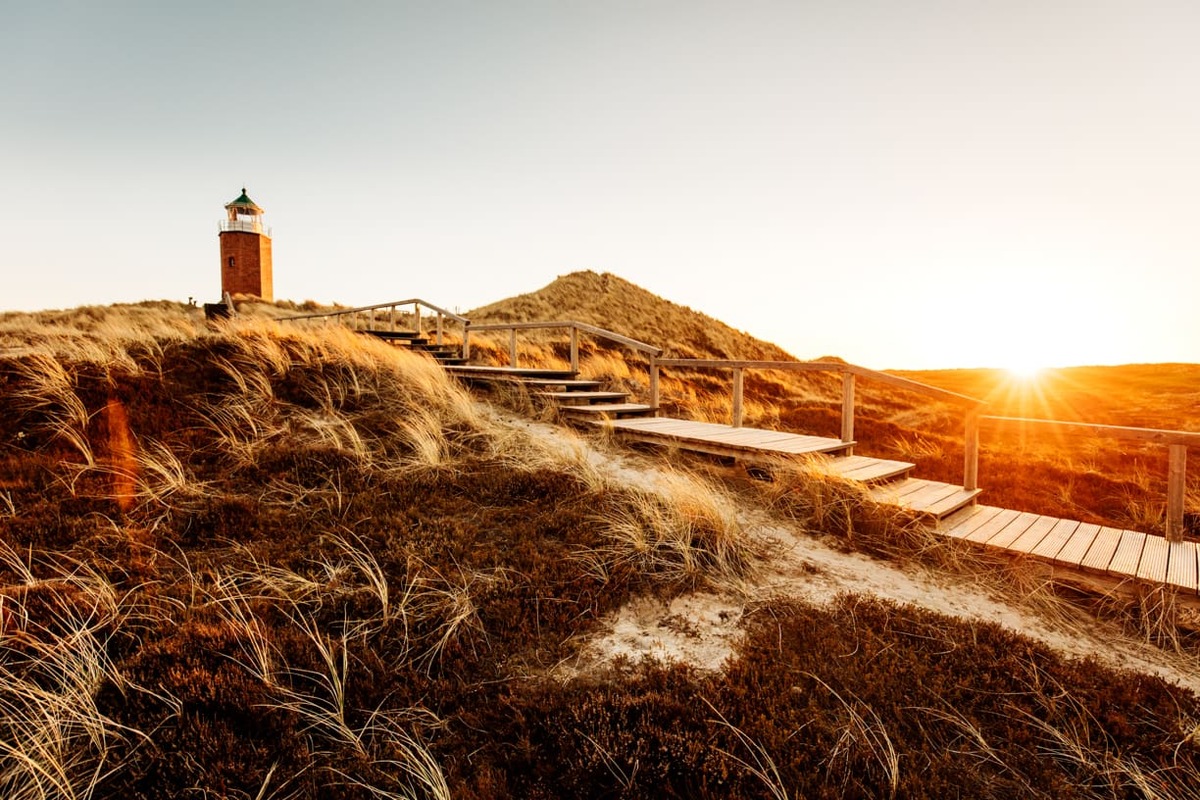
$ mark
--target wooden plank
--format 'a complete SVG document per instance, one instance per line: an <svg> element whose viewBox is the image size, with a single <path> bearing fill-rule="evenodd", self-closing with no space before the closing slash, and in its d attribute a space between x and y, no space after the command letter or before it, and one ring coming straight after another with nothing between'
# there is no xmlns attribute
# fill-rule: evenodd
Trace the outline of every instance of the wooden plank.
<svg viewBox="0 0 1200 800"><path fill-rule="evenodd" d="M884 460L858 455L849 455L830 459L827 463L830 469L837 469L839 473L843 472L883 461Z"/></svg>
<svg viewBox="0 0 1200 800"><path fill-rule="evenodd" d="M906 495L903 499L906 507L915 511L923 511L936 503L962 491L961 487L938 482L927 482L927 485L915 492Z"/></svg>
<svg viewBox="0 0 1200 800"><path fill-rule="evenodd" d="M976 512L947 532L956 539L980 543L987 541L998 531L1018 516L1018 512L1007 509L998 509L994 506L977 506L970 510ZM956 514L949 519L959 518Z"/></svg>
<svg viewBox="0 0 1200 800"><path fill-rule="evenodd" d="M1146 534L1138 532L1123 530L1116 550L1107 570L1108 574L1136 577L1141 556L1146 540Z"/></svg>
<svg viewBox="0 0 1200 800"><path fill-rule="evenodd" d="M538 388L547 387L562 386L568 391L573 389L588 390L598 389L603 383L597 380L553 379L526 379L521 382L529 386Z"/></svg>
<svg viewBox="0 0 1200 800"><path fill-rule="evenodd" d="M901 498L919 491L926 486L927 481L917 478L909 477L902 481L892 483L880 488L880 494L887 493Z"/></svg>
<svg viewBox="0 0 1200 800"><path fill-rule="evenodd" d="M938 529L939 533L952 538L967 538L977 529L1004 511L1004 509L988 506L978 505L962 511L942 521Z"/></svg>
<svg viewBox="0 0 1200 800"><path fill-rule="evenodd" d="M898 505L904 496L919 490L924 486L924 482L914 478L905 478L904 480L875 487L869 493L872 499L880 503Z"/></svg>
<svg viewBox="0 0 1200 800"><path fill-rule="evenodd" d="M525 377L532 378L555 379L560 378L573 379L577 374L569 370L563 370L532 368L518 368L502 366L457 365L448 365L443 369L453 374L470 377L507 377L520 378Z"/></svg>
<svg viewBox="0 0 1200 800"><path fill-rule="evenodd" d="M1165 538L1153 535L1147 535L1144 544L1142 555L1137 568L1137 577L1142 580L1158 583L1164 583L1167 577L1169 554L1169 544Z"/></svg>
<svg viewBox="0 0 1200 800"><path fill-rule="evenodd" d="M629 397L629 393L625 392L579 391L567 391L557 392L551 391L549 392L540 392L540 396L558 401L567 402L603 400L623 400Z"/></svg>
<svg viewBox="0 0 1200 800"><path fill-rule="evenodd" d="M658 434L677 442L693 441L721 444L744 449L753 448L789 454L820 452L827 449L839 449L845 445L838 440L751 429L734 430L728 426L660 418L622 421L620 428Z"/></svg>
<svg viewBox="0 0 1200 800"><path fill-rule="evenodd" d="M649 405L630 403L613 403L611 404L598 404L574 406L562 406L559 410L564 412L584 414L617 413L625 413L654 410Z"/></svg>
<svg viewBox="0 0 1200 800"><path fill-rule="evenodd" d="M1001 531L988 542L989 546L1000 548L1016 552L1026 552L1037 544L1058 522L1057 518L1045 516L1039 516L1030 524L1012 525Z"/></svg>
<svg viewBox="0 0 1200 800"><path fill-rule="evenodd" d="M1084 523L1078 526L1070 538L1054 558L1055 563L1074 567L1079 565L1090 548L1097 535L1101 529L1100 525Z"/></svg>
<svg viewBox="0 0 1200 800"><path fill-rule="evenodd" d="M1080 562L1080 567L1089 570L1106 573L1121 539L1121 530L1109 527L1101 527L1087 553Z"/></svg>
<svg viewBox="0 0 1200 800"><path fill-rule="evenodd" d="M1054 526L1038 543L1028 550L1029 554L1049 560L1054 560L1058 553L1067 543L1080 525L1079 521L1063 519L1059 519Z"/></svg>
<svg viewBox="0 0 1200 800"><path fill-rule="evenodd" d="M720 441L742 443L752 443L759 442L766 443L791 441L795 439L797 435L784 432L766 431L748 428L727 431L706 433L705 438L712 441Z"/></svg>
<svg viewBox="0 0 1200 800"><path fill-rule="evenodd" d="M977 527L962 538L980 544L985 544L1002 530L1013 524L1020 525L1022 531L1035 520L1038 516L1025 514L1014 510L1002 509L999 514L993 516L984 524ZM1027 520L1022 521L1024 517L1031 517Z"/></svg>
<svg viewBox="0 0 1200 800"><path fill-rule="evenodd" d="M675 420L668 418L647 418L623 421L621 427L628 429L669 437L702 434L705 430L700 424L681 420Z"/></svg>
<svg viewBox="0 0 1200 800"><path fill-rule="evenodd" d="M837 440L818 437L804 437L788 442L764 444L756 448L764 452L787 455L798 455L837 452L844 451L848 444Z"/></svg>
<svg viewBox="0 0 1200 800"><path fill-rule="evenodd" d="M877 481L904 475L916 467L913 463L878 459L868 459L870 463L851 468L847 466L838 464L836 459L830 465L828 471L846 479L862 482Z"/></svg>
<svg viewBox="0 0 1200 800"><path fill-rule="evenodd" d="M1198 579L1198 549L1197 542L1169 542L1169 558L1166 582L1187 592L1196 593L1200 590L1200 583Z"/></svg>
<svg viewBox="0 0 1200 800"><path fill-rule="evenodd" d="M950 514L967 505L972 503L983 491L978 489L970 490L963 488L956 487L956 492L922 509L924 514L940 517Z"/></svg>

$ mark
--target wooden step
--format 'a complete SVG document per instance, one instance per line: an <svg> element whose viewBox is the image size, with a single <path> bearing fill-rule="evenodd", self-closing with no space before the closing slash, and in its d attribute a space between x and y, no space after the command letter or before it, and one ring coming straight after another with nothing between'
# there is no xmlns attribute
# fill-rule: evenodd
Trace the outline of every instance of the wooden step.
<svg viewBox="0 0 1200 800"><path fill-rule="evenodd" d="M837 456L815 463L816 468L845 479L863 483L880 483L905 478L916 465L908 462L873 458L864 456Z"/></svg>
<svg viewBox="0 0 1200 800"><path fill-rule="evenodd" d="M569 392L578 391L597 391L603 382L597 380L563 379L524 379L520 381L531 388L551 389L561 386L563 391Z"/></svg>
<svg viewBox="0 0 1200 800"><path fill-rule="evenodd" d="M465 378L478 379L504 380L545 379L557 379L573 380L578 373L570 370L471 365L447 366L447 371L454 375Z"/></svg>
<svg viewBox="0 0 1200 800"><path fill-rule="evenodd" d="M582 417L591 416L608 420L616 420L628 417L643 417L651 415L656 411L655 407L647 405L634 403L598 403L587 405L572 405L560 406L559 411L567 415L576 415Z"/></svg>
<svg viewBox="0 0 1200 800"><path fill-rule="evenodd" d="M373 330L364 330L357 333L375 337L380 339L397 341L402 340L425 340L421 333L414 331L395 331Z"/></svg>
<svg viewBox="0 0 1200 800"><path fill-rule="evenodd" d="M972 503L982 490L967 490L960 486L909 477L902 480L874 486L870 491L872 499L883 504L896 506L916 514L941 519Z"/></svg>
<svg viewBox="0 0 1200 800"><path fill-rule="evenodd" d="M673 446L692 451L756 462L776 462L781 457L793 457L798 455L843 452L855 444L834 439L747 428L735 428L729 425L654 417L599 423L611 426L614 432L623 437L654 444Z"/></svg>
<svg viewBox="0 0 1200 800"><path fill-rule="evenodd" d="M624 402L629 396L628 392L580 391L562 391L560 392L538 392L539 396L555 401L564 406L571 406L593 404L600 402L619 403Z"/></svg>

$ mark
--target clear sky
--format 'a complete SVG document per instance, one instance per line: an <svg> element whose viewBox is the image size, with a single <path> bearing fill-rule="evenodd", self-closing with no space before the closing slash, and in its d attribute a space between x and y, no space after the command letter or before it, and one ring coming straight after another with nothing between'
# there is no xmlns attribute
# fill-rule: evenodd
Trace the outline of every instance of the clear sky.
<svg viewBox="0 0 1200 800"><path fill-rule="evenodd" d="M0 0L0 309L32 309L157 298L215 300L220 291L217 222L244 184L273 229L276 296L360 304L417 296L463 310L536 288L577 269L605 270L783 346L801 358L830 354L880 369L1200 360L1200 2L1185 1L943 0L804 2L570 2L232 2Z"/></svg>

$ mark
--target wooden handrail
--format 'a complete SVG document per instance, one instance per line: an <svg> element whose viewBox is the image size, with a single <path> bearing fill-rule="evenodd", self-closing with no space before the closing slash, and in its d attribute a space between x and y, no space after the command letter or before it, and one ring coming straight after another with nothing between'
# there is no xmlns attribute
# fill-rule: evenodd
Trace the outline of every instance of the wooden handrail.
<svg viewBox="0 0 1200 800"><path fill-rule="evenodd" d="M470 320L460 315L418 298L402 300L324 312L317 312L278 318L282 321L289 321L324 317L337 316L376 310L382 308L391 308L409 305L418 305L423 306L440 315L463 324L469 324Z"/></svg>
<svg viewBox="0 0 1200 800"><path fill-rule="evenodd" d="M635 350L656 356L662 353L661 348L616 333L599 327L578 321L570 320L566 321L501 323L480 324L471 326L472 332L491 331L509 331L542 329L565 328L575 331L581 331L600 338L604 338Z"/></svg>
<svg viewBox="0 0 1200 800"><path fill-rule="evenodd" d="M711 359L659 359L659 366L701 369L746 369L792 371L819 371L847 373L881 382L948 401L980 407L986 405L985 401L908 379L852 364L832 361L770 361Z"/></svg>
<svg viewBox="0 0 1200 800"><path fill-rule="evenodd" d="M1166 523L1166 540L1173 542L1181 542L1183 537L1186 484L1186 459L1188 446L1200 446L1200 433L1179 430L1157 429L1054 420L997 416L982 416L981 421L991 424L1001 424L1065 429L1068 433L1093 435L1098 437L1145 442L1168 446L1168 487Z"/></svg>
<svg viewBox="0 0 1200 800"><path fill-rule="evenodd" d="M1120 426L1068 421L987 415L981 417L981 421L992 424L1013 424L1025 426L1065 428L1073 433L1086 434L1107 438L1141 441L1167 445L1200 446L1200 432Z"/></svg>
<svg viewBox="0 0 1200 800"><path fill-rule="evenodd" d="M419 335L422 331L421 306L434 312L436 316L436 327L435 340L438 345L443 345L443 323L446 318L459 322L464 326L463 335L463 353L469 351L470 319L418 298L412 298L407 300L395 301L351 308L282 317L280 321L295 321L308 319L331 318L367 313L366 330L372 330L375 323L375 311L379 309L388 309L388 330L396 331L396 311L398 307L411 305L415 330ZM352 320L354 329L358 329L358 320L356 315Z"/></svg>
<svg viewBox="0 0 1200 800"><path fill-rule="evenodd" d="M744 371L748 369L805 372L834 372L843 375L841 422L841 441L848 443L847 454L852 454L854 437L854 409L857 377L862 377L958 404L967 406L964 428L964 461L963 488L973 491L977 488L978 468L980 410L986 405L986 401L856 365L831 361L811 361L807 362L721 359L657 359L652 359L651 378L652 405L658 407L658 368L669 367L688 369L729 369L733 374L732 427L741 427L743 420Z"/></svg>

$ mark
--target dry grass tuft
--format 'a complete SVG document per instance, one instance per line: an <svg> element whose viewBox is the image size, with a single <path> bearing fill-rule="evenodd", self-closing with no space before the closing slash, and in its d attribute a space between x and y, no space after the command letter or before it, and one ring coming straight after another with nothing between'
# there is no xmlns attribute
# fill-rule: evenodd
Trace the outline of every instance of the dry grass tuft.
<svg viewBox="0 0 1200 800"><path fill-rule="evenodd" d="M747 575L762 552L761 546L753 541L739 519L736 503L732 497L712 483L685 473L666 473L657 477L653 486L618 490L614 499L595 520L606 542L583 556L597 575L605 576L630 569L636 574L657 576L670 582L699 586L708 581L734 581Z"/></svg>

